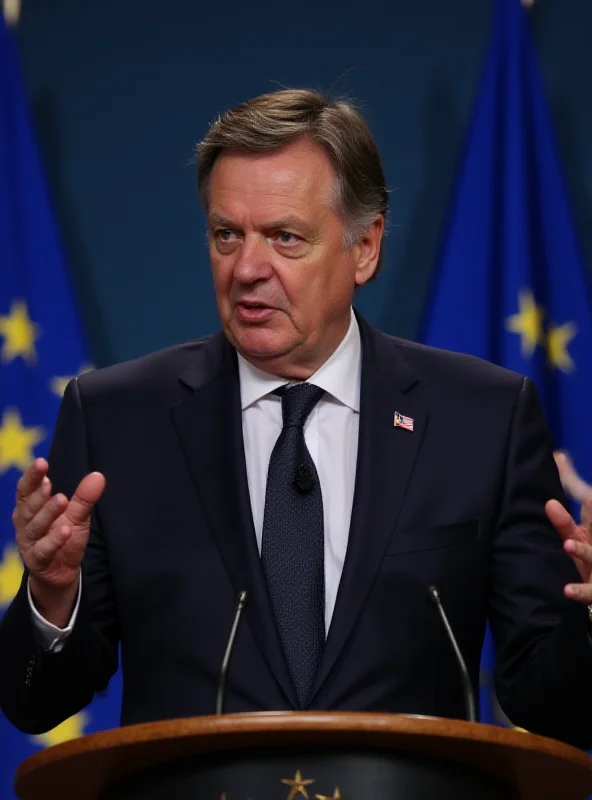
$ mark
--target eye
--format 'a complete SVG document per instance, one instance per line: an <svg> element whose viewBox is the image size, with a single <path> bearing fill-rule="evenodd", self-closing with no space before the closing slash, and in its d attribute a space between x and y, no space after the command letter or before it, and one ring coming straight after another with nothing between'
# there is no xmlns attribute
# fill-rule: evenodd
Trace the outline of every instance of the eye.
<svg viewBox="0 0 592 800"><path fill-rule="evenodd" d="M289 245L295 244L299 242L300 238L293 234L286 231L280 231L275 235L280 244Z"/></svg>
<svg viewBox="0 0 592 800"><path fill-rule="evenodd" d="M228 242L233 241L233 239L236 235L232 230L228 229L218 229L214 231L214 236L219 240L223 242Z"/></svg>

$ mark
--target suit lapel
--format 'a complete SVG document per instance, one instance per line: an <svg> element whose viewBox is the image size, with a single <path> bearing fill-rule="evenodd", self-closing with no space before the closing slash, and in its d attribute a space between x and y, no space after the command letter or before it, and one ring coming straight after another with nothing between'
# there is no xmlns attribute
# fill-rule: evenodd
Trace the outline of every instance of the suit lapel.
<svg viewBox="0 0 592 800"><path fill-rule="evenodd" d="M354 498L347 552L333 616L324 652L311 695L312 702L340 655L368 595L400 513L407 488L428 422L428 413L412 390L418 381L406 364L396 342L370 327L358 316L362 341L362 369L358 452ZM394 427L395 410L414 419L414 432Z"/></svg>
<svg viewBox="0 0 592 800"><path fill-rule="evenodd" d="M239 384L236 354L221 333L203 345L196 362L179 378L186 388L186 397L173 406L172 413L182 449L209 526L236 594L243 590L248 591L248 604L245 617L272 671L292 706L297 706L295 690L288 669L270 604L255 537L248 486L243 442Z"/></svg>

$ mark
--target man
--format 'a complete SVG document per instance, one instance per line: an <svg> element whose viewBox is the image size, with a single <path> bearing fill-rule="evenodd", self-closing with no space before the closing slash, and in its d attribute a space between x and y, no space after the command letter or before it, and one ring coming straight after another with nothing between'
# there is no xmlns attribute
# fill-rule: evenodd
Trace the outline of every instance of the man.
<svg viewBox="0 0 592 800"><path fill-rule="evenodd" d="M564 499L536 393L530 381L484 362L384 336L351 310L355 289L373 279L379 266L387 205L384 175L374 141L361 117L346 103L329 102L309 91L281 91L246 102L216 121L198 150L198 181L208 220L210 258L223 333L72 380L64 397L49 462L38 459L20 479L13 523L26 571L20 591L0 624L0 705L15 725L30 733L47 730L88 703L115 671L120 643L124 679L122 724L213 712L219 666L241 589L250 599L237 638L228 682L227 711L310 708L377 710L462 718L464 706L458 666L427 589L437 585L476 686L485 624L489 617L497 645L496 687L502 706L514 724L586 747L592 746L588 714L592 699L592 650L587 605L592 603L590 531L576 525L562 505Z"/></svg>

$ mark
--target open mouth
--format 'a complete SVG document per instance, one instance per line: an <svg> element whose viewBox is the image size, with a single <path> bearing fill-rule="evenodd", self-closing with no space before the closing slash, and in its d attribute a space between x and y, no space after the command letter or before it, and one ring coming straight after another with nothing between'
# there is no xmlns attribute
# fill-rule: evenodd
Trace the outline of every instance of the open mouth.
<svg viewBox="0 0 592 800"><path fill-rule="evenodd" d="M236 304L236 314L243 320L249 322L260 322L266 320L273 314L274 310L273 308L257 302L243 301Z"/></svg>

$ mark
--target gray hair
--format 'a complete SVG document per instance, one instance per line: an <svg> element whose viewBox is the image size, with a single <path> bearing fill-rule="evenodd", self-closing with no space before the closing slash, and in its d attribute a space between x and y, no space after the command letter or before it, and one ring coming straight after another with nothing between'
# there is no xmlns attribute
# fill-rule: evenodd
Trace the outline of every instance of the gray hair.
<svg viewBox="0 0 592 800"><path fill-rule="evenodd" d="M343 248L349 249L380 215L387 217L388 193L378 149L370 131L359 111L349 101L328 99L313 90L293 89L264 94L241 104L226 112L213 123L204 139L197 146L198 185L203 205L207 210L209 181L215 161L223 151L262 153L276 151L299 138L307 138L321 146L331 160L337 181L331 203L345 225ZM382 263L382 246L377 266Z"/></svg>

